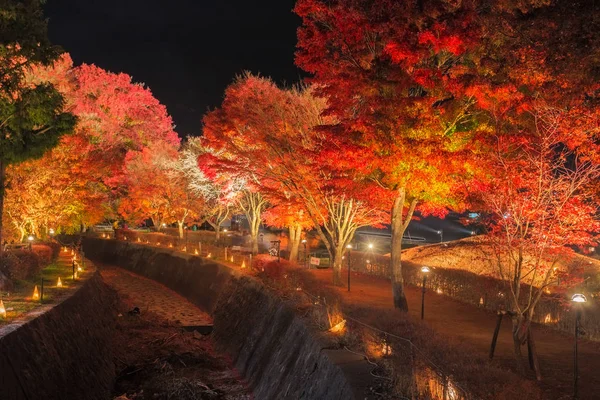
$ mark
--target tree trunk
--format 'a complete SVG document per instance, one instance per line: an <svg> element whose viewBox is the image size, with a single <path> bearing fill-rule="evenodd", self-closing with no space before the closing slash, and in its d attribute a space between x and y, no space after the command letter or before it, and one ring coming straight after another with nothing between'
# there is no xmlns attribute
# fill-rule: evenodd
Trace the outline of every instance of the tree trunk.
<svg viewBox="0 0 600 400"><path fill-rule="evenodd" d="M300 225L297 225L289 227L289 251L290 249L289 257L289 261L296 262L298 258L300 242L301 242L302 228Z"/></svg>
<svg viewBox="0 0 600 400"><path fill-rule="evenodd" d="M257 215L254 212L250 221L250 226L251 244L252 252L254 255L258 254L258 238L260 223L260 215L261 214Z"/></svg>
<svg viewBox="0 0 600 400"><path fill-rule="evenodd" d="M528 332L528 339L527 337L529 347L530 355L533 362L533 368L535 372L537 381L542 381L542 376L538 358L537 355L537 351L533 334L532 330L530 325Z"/></svg>
<svg viewBox="0 0 600 400"><path fill-rule="evenodd" d="M392 208L391 219L391 254L392 286L394 307L406 312L408 311L408 306L404 289L401 260L402 242L403 234L407 227L411 219L417 202L414 199L411 203L405 220L403 218L403 210L406 197L403 187L398 192Z"/></svg>
<svg viewBox="0 0 600 400"><path fill-rule="evenodd" d="M335 286L345 286L342 279L342 275L343 257L344 250L343 246L336 246L332 253L334 257L332 261L333 275L333 282Z"/></svg>
<svg viewBox="0 0 600 400"><path fill-rule="evenodd" d="M520 373L523 374L525 373L525 368L521 348L524 341L523 333L524 325L525 321L523 316L518 314L512 316L512 328L513 346L515 359L517 368Z"/></svg>
<svg viewBox="0 0 600 400"><path fill-rule="evenodd" d="M177 224L178 224L179 238L182 239L183 239L184 235L184 231L183 226L184 222L182 221L178 221Z"/></svg>
<svg viewBox="0 0 600 400"><path fill-rule="evenodd" d="M0 159L0 260L3 253L4 249L3 241L4 242L2 233L3 233L2 229L3 227L2 223L3 217L2 219L3 213L4 204L5 186L5 178L6 162Z"/></svg>

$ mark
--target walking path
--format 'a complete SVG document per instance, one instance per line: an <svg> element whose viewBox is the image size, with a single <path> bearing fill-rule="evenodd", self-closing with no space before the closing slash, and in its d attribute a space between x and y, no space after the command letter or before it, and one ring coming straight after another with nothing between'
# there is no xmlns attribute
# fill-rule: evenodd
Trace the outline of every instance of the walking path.
<svg viewBox="0 0 600 400"><path fill-rule="evenodd" d="M487 356L489 352L491 339L496 323L496 315L468 304L462 303L443 295L428 291L425 297L425 323L443 335L465 341ZM573 337L535 324L534 331L541 368L544 379L543 388L547 399L571 399L573 385ZM345 286L335 288L345 304L383 309L393 309L391 283L385 279L352 272L350 293ZM596 399L600 398L600 343L582 340L579 344L579 368L580 372L579 389L581 400ZM515 365L510 320L504 319L498 340L494 360L502 366L515 370ZM406 287L410 318L416 321L420 320L421 292L420 288ZM332 287L332 269L310 270L323 283ZM343 277L348 272L344 270Z"/></svg>

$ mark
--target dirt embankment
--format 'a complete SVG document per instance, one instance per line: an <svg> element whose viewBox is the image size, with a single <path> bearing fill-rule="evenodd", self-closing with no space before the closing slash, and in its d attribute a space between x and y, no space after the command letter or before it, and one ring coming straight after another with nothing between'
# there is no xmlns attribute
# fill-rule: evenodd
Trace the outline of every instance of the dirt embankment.
<svg viewBox="0 0 600 400"><path fill-rule="evenodd" d="M357 388L351 386L342 371L343 366L337 365L298 317L277 298L266 290L260 283L250 278L242 276L226 266L207 260L163 249L158 249L132 243L87 238L84 242L86 254L92 259L124 268L157 281L184 296L193 303L212 314L214 321L214 336L219 346L231 356L235 366L249 383L256 399L353 399L358 393L360 398L365 398Z"/></svg>
<svg viewBox="0 0 600 400"><path fill-rule="evenodd" d="M114 292L108 289L97 273L70 297L53 307L43 307L37 317L22 324L16 323L0 328L0 397L4 399L18 400L23 399L105 399L109 398L115 374L110 343L115 323L113 309L115 301Z"/></svg>

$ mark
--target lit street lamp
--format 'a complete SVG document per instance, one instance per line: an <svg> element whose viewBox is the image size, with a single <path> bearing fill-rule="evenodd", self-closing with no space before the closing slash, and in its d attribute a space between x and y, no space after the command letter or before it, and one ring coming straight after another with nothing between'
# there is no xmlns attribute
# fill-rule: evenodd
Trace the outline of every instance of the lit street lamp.
<svg viewBox="0 0 600 400"><path fill-rule="evenodd" d="M436 232L440 237L440 243L444 242L443 241L443 230L439 229L441 230L439 230Z"/></svg>
<svg viewBox="0 0 600 400"><path fill-rule="evenodd" d="M348 292L350 292L350 277L351 259L351 252L352 246L353 245L349 244L345 247L348 249Z"/></svg>
<svg viewBox="0 0 600 400"><path fill-rule="evenodd" d="M430 269L428 266L424 266L420 269L423 275L422 288L422 297L421 318L423 321L424 317L424 303L425 299L426 283L427 275L430 271Z"/></svg>
<svg viewBox="0 0 600 400"><path fill-rule="evenodd" d="M32 250L32 244L34 240L35 239L33 235L29 235L28 237L29 245L29 249Z"/></svg>
<svg viewBox="0 0 600 400"><path fill-rule="evenodd" d="M582 332L580 326L583 302L584 304L587 300L584 294L574 294L571 299L575 303L576 311L575 333L574 350L574 368L573 372L574 376L573 397L574 400L579 400L578 391L578 337Z"/></svg>
<svg viewBox="0 0 600 400"><path fill-rule="evenodd" d="M374 244L370 243L369 242L368 247L371 251L373 249L373 245Z"/></svg>

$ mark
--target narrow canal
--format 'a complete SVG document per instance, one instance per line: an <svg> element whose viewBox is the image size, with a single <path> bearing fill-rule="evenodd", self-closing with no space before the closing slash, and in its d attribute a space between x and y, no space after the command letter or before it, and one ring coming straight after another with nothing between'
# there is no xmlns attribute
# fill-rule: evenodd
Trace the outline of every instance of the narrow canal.
<svg viewBox="0 0 600 400"><path fill-rule="evenodd" d="M232 400L253 399L251 392L233 368L229 359L217 352L210 334L212 323L210 316L178 294L156 282L116 267L105 265L99 265L103 280L118 293L119 301L115 306L117 310L117 328L113 339L115 368L117 376L113 392L113 399L126 400L157 399L177 399L184 400L207 399L225 399Z"/></svg>

